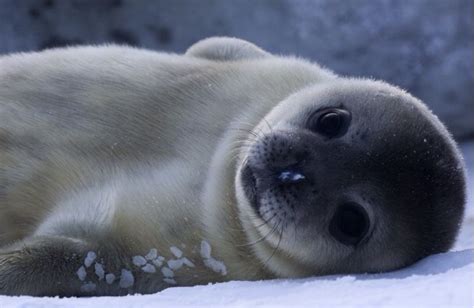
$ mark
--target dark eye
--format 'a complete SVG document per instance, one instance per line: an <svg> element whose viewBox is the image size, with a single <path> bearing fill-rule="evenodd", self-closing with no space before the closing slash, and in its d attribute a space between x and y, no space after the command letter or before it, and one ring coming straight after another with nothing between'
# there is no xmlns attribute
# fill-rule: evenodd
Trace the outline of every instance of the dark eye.
<svg viewBox="0 0 474 308"><path fill-rule="evenodd" d="M341 243L347 245L356 245L362 240L369 230L370 222L366 211L359 205L355 203L347 203L340 206L336 211L330 223L329 230L332 236Z"/></svg>
<svg viewBox="0 0 474 308"><path fill-rule="evenodd" d="M309 123L310 129L320 134L330 138L339 137L343 135L347 132L351 118L351 116L349 112L343 109L332 108L320 111L314 114L310 119Z"/></svg>

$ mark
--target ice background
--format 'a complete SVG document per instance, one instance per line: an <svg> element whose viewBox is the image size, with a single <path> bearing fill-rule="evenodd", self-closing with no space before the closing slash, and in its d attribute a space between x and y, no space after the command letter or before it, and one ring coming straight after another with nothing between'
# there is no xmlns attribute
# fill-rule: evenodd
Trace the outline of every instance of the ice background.
<svg viewBox="0 0 474 308"><path fill-rule="evenodd" d="M0 307L101 307L108 306L116 308L125 307L235 307L330 307L334 306L355 307L473 307L474 274L474 141L461 145L468 170L468 188L469 192L466 215L457 241L452 250L446 253L430 256L411 266L397 271L382 274L338 275L300 279L284 279L252 282L244 281L236 281L192 287L173 287L152 295L137 295L120 297L66 298L36 298L27 296L15 297L0 296Z"/></svg>

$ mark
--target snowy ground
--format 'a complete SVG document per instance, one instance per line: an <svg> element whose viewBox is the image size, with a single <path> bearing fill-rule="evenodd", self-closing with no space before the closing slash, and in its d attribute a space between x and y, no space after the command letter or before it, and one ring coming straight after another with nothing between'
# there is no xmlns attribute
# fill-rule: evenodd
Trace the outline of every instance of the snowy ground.
<svg viewBox="0 0 474 308"><path fill-rule="evenodd" d="M179 307L183 306L202 307L251 307L255 306L280 307L350 306L369 307L391 306L396 307L473 307L474 272L474 192L472 188L474 184L474 142L462 146L469 171L469 190L468 209L460 235L456 244L450 252L429 257L408 268L389 273L373 275L332 276L295 280L281 280L254 282L231 282L205 286L171 288L153 295L137 296L72 299L19 297L10 297L0 296L0 307L61 307L65 306L84 307L101 306L120 307Z"/></svg>

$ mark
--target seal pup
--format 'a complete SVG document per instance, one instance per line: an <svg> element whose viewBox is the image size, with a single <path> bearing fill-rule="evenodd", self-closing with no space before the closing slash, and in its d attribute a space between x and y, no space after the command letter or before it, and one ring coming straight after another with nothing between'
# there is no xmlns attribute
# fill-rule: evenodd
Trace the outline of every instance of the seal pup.
<svg viewBox="0 0 474 308"><path fill-rule="evenodd" d="M294 57L275 56L246 41L230 38L210 38L192 45L183 56L120 46L76 47L1 56L0 62L0 294L80 296L150 293L175 285L192 285L231 280L253 280L344 273L388 271L410 264L425 256L447 250L456 237L465 202L465 178L462 159L448 131L422 102L400 89L380 81L340 77L314 63Z"/></svg>

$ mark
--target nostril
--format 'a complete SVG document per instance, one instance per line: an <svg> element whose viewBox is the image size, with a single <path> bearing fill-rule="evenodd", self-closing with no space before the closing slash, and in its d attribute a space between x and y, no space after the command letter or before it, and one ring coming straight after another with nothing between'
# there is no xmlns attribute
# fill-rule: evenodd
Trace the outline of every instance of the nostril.
<svg viewBox="0 0 474 308"><path fill-rule="evenodd" d="M281 171L278 175L278 180L282 183L296 183L305 180L306 177L301 173L296 171L290 170L283 170L285 171Z"/></svg>
<svg viewBox="0 0 474 308"><path fill-rule="evenodd" d="M330 223L329 230L333 237L340 242L346 245L356 245L363 239L369 230L370 222L369 218L364 208L356 203L349 202L351 203L346 203L338 207Z"/></svg>

